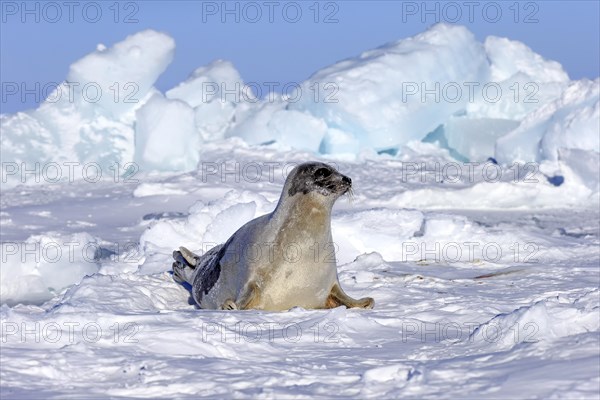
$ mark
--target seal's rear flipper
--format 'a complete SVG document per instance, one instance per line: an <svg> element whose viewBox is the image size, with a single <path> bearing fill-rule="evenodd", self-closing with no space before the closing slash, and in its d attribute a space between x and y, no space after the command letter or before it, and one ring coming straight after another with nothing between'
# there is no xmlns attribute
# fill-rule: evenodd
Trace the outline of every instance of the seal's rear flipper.
<svg viewBox="0 0 600 400"><path fill-rule="evenodd" d="M362 298L357 300L352 298L345 293L343 291L337 283L336 283L331 290L330 294L326 301L325 308L334 308L343 305L349 308L355 308L372 309L374 305L374 299L369 297Z"/></svg>
<svg viewBox="0 0 600 400"><path fill-rule="evenodd" d="M179 251L177 250L173 251L173 256L174 262L172 266L174 279L180 283L185 282L192 284L192 278L195 267L196 268L198 261L200 257L196 255L184 247L180 247Z"/></svg>
<svg viewBox="0 0 600 400"><path fill-rule="evenodd" d="M198 261L200 257L186 248L182 246L181 246L178 253L182 256L191 268L194 269L198 263Z"/></svg>
<svg viewBox="0 0 600 400"><path fill-rule="evenodd" d="M180 271L179 273L179 266L177 262L174 262L172 266L173 274L173 278L176 282L181 284L185 282L186 282L181 275L182 275Z"/></svg>

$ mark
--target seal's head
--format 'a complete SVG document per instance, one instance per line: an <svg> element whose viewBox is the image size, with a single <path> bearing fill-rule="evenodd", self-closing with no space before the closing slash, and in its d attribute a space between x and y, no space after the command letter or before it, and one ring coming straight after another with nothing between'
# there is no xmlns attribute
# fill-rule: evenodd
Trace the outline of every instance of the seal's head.
<svg viewBox="0 0 600 400"><path fill-rule="evenodd" d="M301 193L305 195L311 193L324 196L334 201L335 199L351 190L352 183L350 178L340 173L334 168L324 163L316 162L308 162L299 165L293 169L287 178L284 189L284 195L292 197Z"/></svg>

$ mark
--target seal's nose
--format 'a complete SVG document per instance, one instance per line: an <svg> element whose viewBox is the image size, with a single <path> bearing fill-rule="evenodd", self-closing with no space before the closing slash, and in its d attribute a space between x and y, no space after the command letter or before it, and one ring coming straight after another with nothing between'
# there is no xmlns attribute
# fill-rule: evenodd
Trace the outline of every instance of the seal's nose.
<svg viewBox="0 0 600 400"><path fill-rule="evenodd" d="M342 182L348 185L349 186L353 185L352 184L352 182L350 178L346 176L342 176Z"/></svg>

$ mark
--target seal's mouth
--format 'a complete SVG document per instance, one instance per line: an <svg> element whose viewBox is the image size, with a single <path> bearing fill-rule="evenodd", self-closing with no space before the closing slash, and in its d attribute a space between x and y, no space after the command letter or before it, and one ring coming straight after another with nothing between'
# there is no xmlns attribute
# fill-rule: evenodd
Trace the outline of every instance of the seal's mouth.
<svg viewBox="0 0 600 400"><path fill-rule="evenodd" d="M341 195L347 194L347 193L351 195L352 193L352 182L350 178L344 175L341 175L341 179L336 186L337 186L336 191L338 193Z"/></svg>
<svg viewBox="0 0 600 400"><path fill-rule="evenodd" d="M317 185L321 187L320 192L325 196L329 195L333 195L337 197L341 196L347 193L351 192L352 187L352 183L349 177L342 175L337 177L333 177L325 181L318 182Z"/></svg>

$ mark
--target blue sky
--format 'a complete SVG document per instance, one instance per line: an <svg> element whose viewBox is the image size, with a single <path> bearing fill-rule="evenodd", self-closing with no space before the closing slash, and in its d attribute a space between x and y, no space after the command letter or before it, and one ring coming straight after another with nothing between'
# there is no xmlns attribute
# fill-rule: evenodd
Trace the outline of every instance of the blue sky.
<svg viewBox="0 0 600 400"><path fill-rule="evenodd" d="M234 1L111 1L101 2L75 1L71 9L62 2L3 1L0 42L1 81L21 83L32 89L37 81L42 85L64 80L70 63L94 50L98 43L111 45L129 34L148 28L164 31L174 37L177 44L175 60L156 84L163 91L182 81L196 68L218 58L232 61L246 82L300 82L320 68L391 41L416 34L436 22L454 22L467 26L480 40L489 35L503 36L522 41L546 58L560 62L572 79L597 78L600 67L600 9L598 1L495 1L424 2L420 1L299 1L295 2L277 1L238 2ZM29 94L24 101L18 96L2 96L2 113L8 113L35 107L35 97Z"/></svg>

